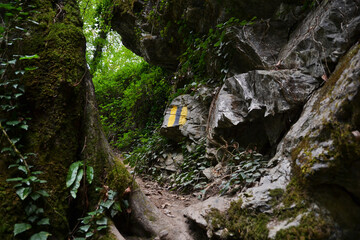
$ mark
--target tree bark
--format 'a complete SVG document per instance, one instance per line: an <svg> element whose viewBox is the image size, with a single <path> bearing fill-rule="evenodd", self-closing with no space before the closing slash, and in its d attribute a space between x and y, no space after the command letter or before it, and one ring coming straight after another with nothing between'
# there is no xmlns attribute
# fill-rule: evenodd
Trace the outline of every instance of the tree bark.
<svg viewBox="0 0 360 240"><path fill-rule="evenodd" d="M85 59L85 39L82 32L82 23L78 6L76 0L57 1L43 0L34 0L26 3L35 5L37 12L33 15L32 19L40 24L27 24L28 33L21 43L12 50L23 55L37 54L40 58L30 62L39 69L26 73L21 81L25 86L25 96L20 102L19 116L30 118L29 129L23 137L21 151L35 153L36 156L28 160L35 170L40 170L44 172L41 177L48 182L43 186L50 195L44 203L45 216L51 220L48 229L54 239L66 239L79 218L89 209L91 210L99 201L99 194L95 191L96 187L108 186L121 194L129 186L131 179L127 171L119 160L115 158L107 142L100 125L92 80ZM12 185L5 180L10 177L16 177L16 172L7 169L12 160L8 155L1 154L0 173L0 201L2 205L0 211L0 219L6 220L0 222L0 233L1 239L13 239L13 225L22 222L27 219L23 209L23 203L16 195ZM73 199L65 185L67 173L70 165L77 161L82 161L95 169L94 181L90 186L82 185L77 198ZM1 145L5 145L4 137L1 136ZM7 114L0 112L2 117Z"/></svg>

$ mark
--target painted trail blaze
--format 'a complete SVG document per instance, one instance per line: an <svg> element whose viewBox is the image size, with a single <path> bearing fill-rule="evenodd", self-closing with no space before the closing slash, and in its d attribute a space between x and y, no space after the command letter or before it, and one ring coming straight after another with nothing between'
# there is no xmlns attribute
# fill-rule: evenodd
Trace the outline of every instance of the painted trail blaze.
<svg viewBox="0 0 360 240"><path fill-rule="evenodd" d="M187 107L183 107L173 106L171 109L170 116L168 120L168 127L170 127L180 125L184 125L186 122L187 113L188 113Z"/></svg>

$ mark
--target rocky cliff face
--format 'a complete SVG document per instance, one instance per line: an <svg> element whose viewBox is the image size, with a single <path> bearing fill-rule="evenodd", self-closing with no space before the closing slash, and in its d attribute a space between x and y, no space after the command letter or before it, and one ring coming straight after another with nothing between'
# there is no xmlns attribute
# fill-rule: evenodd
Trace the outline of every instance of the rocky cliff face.
<svg viewBox="0 0 360 240"><path fill-rule="evenodd" d="M312 1L247 1L243 0L211 1L144 1L137 0L119 4L114 12L113 28L121 34L124 45L151 63L162 66L174 71L175 81L179 85L194 83L193 94L178 97L169 106L162 129L164 135L175 140L184 139L197 143L201 137L207 138L207 154L209 158L218 159L218 150L234 142L236 147L252 148L270 156L266 169L254 184L245 186L237 195L242 204L237 213L243 221L264 216L268 238L286 239L291 237L309 239L356 239L360 237L360 181L360 121L360 46L358 42L360 34L360 0L324 0L319 3ZM234 234L230 225L215 224L217 219L209 217L206 225L208 237L229 238ZM245 239L260 239L255 231L250 231ZM176 121L176 110L187 108L187 113L179 111ZM228 218L234 216L234 209L230 208ZM258 222L249 220L255 227ZM169 120L174 114L174 122Z"/></svg>

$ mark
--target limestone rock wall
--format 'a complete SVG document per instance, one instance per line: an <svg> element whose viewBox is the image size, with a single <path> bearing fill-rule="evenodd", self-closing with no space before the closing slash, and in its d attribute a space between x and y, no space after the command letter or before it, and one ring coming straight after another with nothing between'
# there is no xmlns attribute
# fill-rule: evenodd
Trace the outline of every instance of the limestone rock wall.
<svg viewBox="0 0 360 240"><path fill-rule="evenodd" d="M196 88L192 95L183 95L173 100L166 111L162 131L163 135L175 140L184 138L194 142L201 137L207 137L209 158L221 141L236 141L241 147L256 146L257 150L271 157L266 172L262 178L250 187L242 189L238 196L242 201L242 208L267 215L269 238L285 239L296 232L301 236L316 236L320 239L356 239L360 237L360 220L359 216L360 200L359 184L360 174L359 114L360 64L359 42L360 30L360 0L324 0L310 9L301 1L249 1L241 0L213 1L134 1L129 9L120 4L114 13L113 28L121 34L125 45L151 63L176 71L180 69L179 60L188 46L183 31L199 36L207 34L209 30L233 17L248 20L257 15L257 20L251 24L231 24L221 37L220 47L206 58L207 74L204 78L215 78L213 86L209 83L211 103L202 101L200 88ZM169 124L169 119L177 112L171 108L180 106L188 110L184 121L180 124ZM225 55L227 63L221 78L212 72L217 66L216 62ZM199 225L211 232L220 230L210 224L206 225L203 218ZM320 230L316 233L309 232L306 226L315 221ZM282 191L281 197L274 198L274 191ZM196 74L190 71L186 73L189 79ZM289 210L292 214L284 216Z"/></svg>

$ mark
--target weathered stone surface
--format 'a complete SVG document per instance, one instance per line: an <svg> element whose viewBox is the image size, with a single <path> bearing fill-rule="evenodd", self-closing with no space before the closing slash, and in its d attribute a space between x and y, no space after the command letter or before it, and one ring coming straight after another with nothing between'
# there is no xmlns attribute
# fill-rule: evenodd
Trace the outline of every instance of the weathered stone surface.
<svg viewBox="0 0 360 240"><path fill-rule="evenodd" d="M277 153L270 162L278 164L265 175L257 186L249 189L241 194L243 201L243 206L247 208L256 208L263 212L272 212L270 201L269 190L279 188L284 189L290 180L291 174L295 168L299 178L303 178L313 197L321 203L320 207L324 207L330 211L334 219L341 227L343 236L348 239L357 238L360 234L358 227L360 222L359 210L360 168L360 145L355 136L351 134L351 130L360 128L359 116L360 112L360 45L356 45L341 61L327 83L312 96L304 107L301 117L292 127L279 145Z"/></svg>
<svg viewBox="0 0 360 240"><path fill-rule="evenodd" d="M279 53L282 47L287 43L288 31L288 23L281 21L272 21L261 21L254 24L250 25L232 27L227 30L226 39L225 41L229 42L229 46L226 47L231 57L229 61L229 67L233 72L240 73L247 72L251 70L274 68Z"/></svg>
<svg viewBox="0 0 360 240"><path fill-rule="evenodd" d="M219 93L211 119L210 126L212 136L223 135L227 137L235 139L241 145L246 147L250 144L257 145L260 149L268 145L274 146L278 142L280 137L290 126L291 122L295 120L307 98L318 86L318 82L310 76L301 73L295 70L272 71L258 70L228 78Z"/></svg>
<svg viewBox="0 0 360 240"><path fill-rule="evenodd" d="M271 239L275 238L277 232L283 229L286 229L291 227L295 227L300 225L300 221L304 214L300 214L294 219L289 219L281 221L272 221L267 224L267 228L269 229L269 233L268 237Z"/></svg>
<svg viewBox="0 0 360 240"><path fill-rule="evenodd" d="M208 224L206 218L205 220L206 215L210 212L211 209L217 209L221 212L223 212L227 210L230 206L231 199L223 197L211 197L204 201L188 207L183 211L184 215L184 216L193 221L203 228L206 229L206 228Z"/></svg>
<svg viewBox="0 0 360 240"><path fill-rule="evenodd" d="M176 141L180 141L186 137L196 141L205 136L208 111L201 101L197 100L196 97L189 95L181 95L173 100L170 105L170 107L166 110L164 120L160 130L160 133L165 136ZM180 117L181 111L185 108L187 108L187 112L186 116L182 116L186 118L186 123L181 123ZM171 116L175 114L175 110L172 114L171 112L175 106L178 112L178 116ZM173 121L169 118L174 117Z"/></svg>
<svg viewBox="0 0 360 240"><path fill-rule="evenodd" d="M306 18L292 34L288 43L284 47L281 52L278 59L280 64L287 68L296 68L315 77L321 77L322 75L331 73L339 59L358 39L360 34L360 2L357 0L338 0L334 1L323 1L320 6L306 17Z"/></svg>
<svg viewBox="0 0 360 240"><path fill-rule="evenodd" d="M236 0L218 1L216 0L204 1L191 0L193 1L182 0L166 3L153 0L149 1L142 1L138 0L131 4L125 1L114 8L112 22L112 27L121 35L123 44L137 54L143 56L148 62L165 67L169 69L175 70L178 63L178 58L187 47L186 47L181 39L183 37L182 33L178 31L178 27L185 26L193 34L205 34L219 23L224 22L233 17L243 20L249 20L255 16L259 18L268 18L272 17L282 3L282 0L269 1L263 0ZM291 4L299 4L301 1L291 1ZM154 13L160 17L153 18ZM177 25L179 21L183 24L181 26Z"/></svg>

